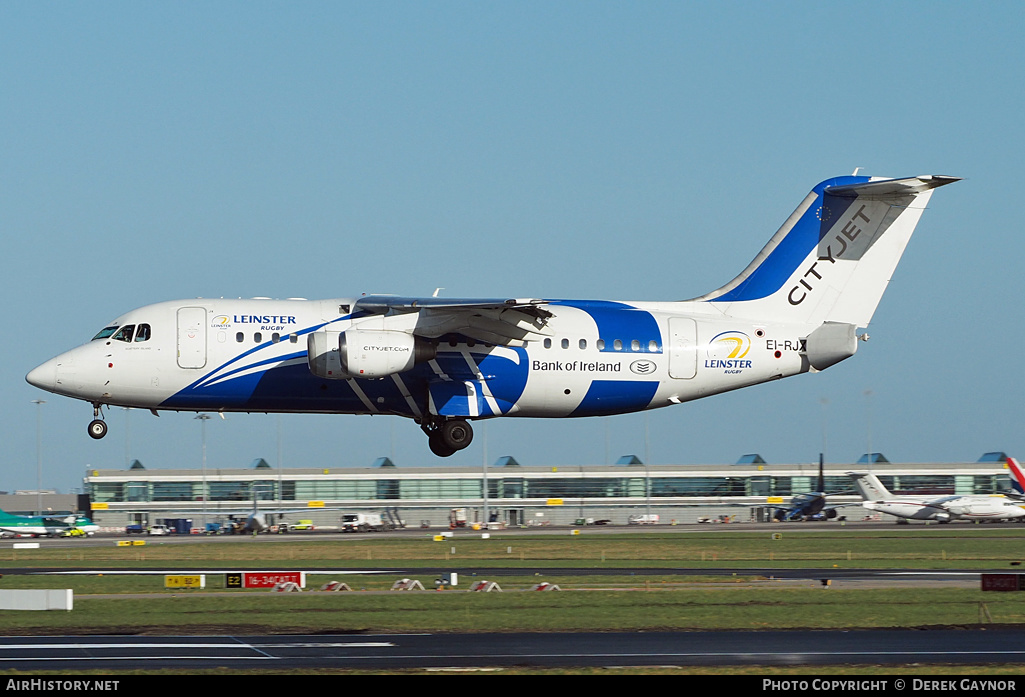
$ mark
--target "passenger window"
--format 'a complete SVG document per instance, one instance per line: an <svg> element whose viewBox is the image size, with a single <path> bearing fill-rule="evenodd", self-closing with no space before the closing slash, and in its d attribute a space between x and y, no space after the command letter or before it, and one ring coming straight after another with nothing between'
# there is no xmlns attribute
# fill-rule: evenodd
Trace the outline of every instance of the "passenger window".
<svg viewBox="0 0 1025 697"><path fill-rule="evenodd" d="M549 349L552 347L552 342L550 338L545 338L543 342L543 344L544 348Z"/></svg>
<svg viewBox="0 0 1025 697"><path fill-rule="evenodd" d="M296 333L291 333L289 336L289 341L295 345L298 341L298 334Z"/></svg>
<svg viewBox="0 0 1025 697"><path fill-rule="evenodd" d="M658 345L656 341L652 339L649 343L648 347L648 351L653 353L658 352Z"/></svg>
<svg viewBox="0 0 1025 697"><path fill-rule="evenodd" d="M149 340L151 336L151 329L150 325L146 324L140 324L138 327L138 331L134 339L135 342L144 342Z"/></svg>
<svg viewBox="0 0 1025 697"><path fill-rule="evenodd" d="M564 337L561 341L561 346L564 350L569 348L569 339Z"/></svg>
<svg viewBox="0 0 1025 697"><path fill-rule="evenodd" d="M262 342L262 333L258 332L257 332L255 333L254 334L254 341L258 344Z"/></svg>
<svg viewBox="0 0 1025 697"><path fill-rule="evenodd" d="M244 335L241 331L236 334L236 341L241 344L244 340Z"/></svg>
<svg viewBox="0 0 1025 697"><path fill-rule="evenodd" d="M614 350L619 351L623 350L623 344L621 340L617 339L613 341L613 344Z"/></svg>
<svg viewBox="0 0 1025 697"><path fill-rule="evenodd" d="M637 340L632 340L631 343L631 351L635 351L635 352L640 350L640 342Z"/></svg>
<svg viewBox="0 0 1025 697"><path fill-rule="evenodd" d="M112 338L115 340L126 342L131 342L133 333L136 325L126 325L119 330Z"/></svg>
<svg viewBox="0 0 1025 697"><path fill-rule="evenodd" d="M596 347L599 351L603 351L605 348L605 341L602 339L598 339L596 343Z"/></svg>
<svg viewBox="0 0 1025 697"><path fill-rule="evenodd" d="M272 334L272 343L276 343L275 344L280 342L280 334L276 332Z"/></svg>
<svg viewBox="0 0 1025 697"><path fill-rule="evenodd" d="M587 348L587 340L585 339L580 339L578 344L580 349L583 350Z"/></svg>

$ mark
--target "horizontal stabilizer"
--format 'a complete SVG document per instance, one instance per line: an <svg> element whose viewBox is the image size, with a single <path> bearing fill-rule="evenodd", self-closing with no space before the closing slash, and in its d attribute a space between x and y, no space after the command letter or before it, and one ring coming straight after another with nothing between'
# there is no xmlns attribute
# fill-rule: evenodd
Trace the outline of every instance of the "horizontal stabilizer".
<svg viewBox="0 0 1025 697"><path fill-rule="evenodd" d="M940 175L923 175L917 177L876 181L859 184L826 187L825 193L831 196L850 198L860 198L864 200L883 200L921 193L953 182L960 181L960 178Z"/></svg>

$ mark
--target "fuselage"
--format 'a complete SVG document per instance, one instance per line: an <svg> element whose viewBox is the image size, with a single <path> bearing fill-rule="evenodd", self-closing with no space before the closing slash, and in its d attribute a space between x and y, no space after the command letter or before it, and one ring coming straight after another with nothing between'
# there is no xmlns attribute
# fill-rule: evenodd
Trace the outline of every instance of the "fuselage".
<svg viewBox="0 0 1025 697"><path fill-rule="evenodd" d="M826 501L826 495L822 492L811 492L795 495L791 500L790 507L777 509L776 518L780 520L788 520L809 519L822 514Z"/></svg>
<svg viewBox="0 0 1025 697"><path fill-rule="evenodd" d="M473 340L455 330L427 338L436 353L430 360L383 377L315 376L306 349L311 333L344 331L351 328L418 333L417 315L365 316L350 313L355 298L320 301L202 299L159 303L128 312L107 325L96 338L41 365L28 375L29 382L46 390L97 404L160 410L392 414L419 419L426 413L470 419L496 416L567 417L613 414L666 406L807 371L802 341L815 327L752 322L725 318L706 303L625 303L601 301L545 301L551 316L543 333L502 346Z"/></svg>
<svg viewBox="0 0 1025 697"><path fill-rule="evenodd" d="M20 516L0 512L0 530L9 533L25 535L56 535L76 527L89 535L100 528L89 519L84 517L52 518L41 516Z"/></svg>
<svg viewBox="0 0 1025 697"><path fill-rule="evenodd" d="M991 496L951 496L932 498L902 497L886 500L866 501L862 504L866 509L914 520L936 520L942 522L959 519L974 520L1005 520L1025 517L1025 510L1019 502L1015 502L999 495Z"/></svg>

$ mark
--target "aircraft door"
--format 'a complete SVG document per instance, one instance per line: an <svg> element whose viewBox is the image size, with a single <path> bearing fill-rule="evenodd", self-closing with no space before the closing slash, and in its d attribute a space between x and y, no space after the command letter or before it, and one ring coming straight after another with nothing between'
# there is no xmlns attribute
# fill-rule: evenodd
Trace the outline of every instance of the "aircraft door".
<svg viewBox="0 0 1025 697"><path fill-rule="evenodd" d="M178 365L183 368L196 369L205 367L207 359L206 354L206 309L197 307L186 307L178 309L177 318L177 343Z"/></svg>
<svg viewBox="0 0 1025 697"><path fill-rule="evenodd" d="M669 371L670 377L678 379L690 379L696 377L697 359L697 340L696 323L692 318L678 317L670 317L669 322Z"/></svg>

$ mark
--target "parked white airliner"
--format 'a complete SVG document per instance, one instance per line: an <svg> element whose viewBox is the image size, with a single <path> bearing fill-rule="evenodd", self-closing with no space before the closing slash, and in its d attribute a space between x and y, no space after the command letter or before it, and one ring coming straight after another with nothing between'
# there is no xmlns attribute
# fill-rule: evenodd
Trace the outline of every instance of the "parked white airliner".
<svg viewBox="0 0 1025 697"><path fill-rule="evenodd" d="M717 290L685 302L617 302L597 300L419 298L375 295L327 300L203 299L159 303L128 312L107 325L93 340L42 364L27 375L28 383L48 391L93 403L95 416L88 429L93 438L104 437L103 405L181 411L389 414L411 418L428 434L431 451L445 457L469 445L473 434L468 421L499 416L572 417L618 414L662 407L806 372L818 372L853 355L881 297L934 189L958 179L935 175L893 179L851 175L818 183L740 276Z"/></svg>
<svg viewBox="0 0 1025 697"><path fill-rule="evenodd" d="M958 519L975 520L1000 520L1019 519L1025 517L1025 509L1020 501L1013 501L1001 495L973 495L915 496L891 494L874 474L851 472L847 474L852 477L863 499L862 506L867 509L906 519L929 520L945 523Z"/></svg>

